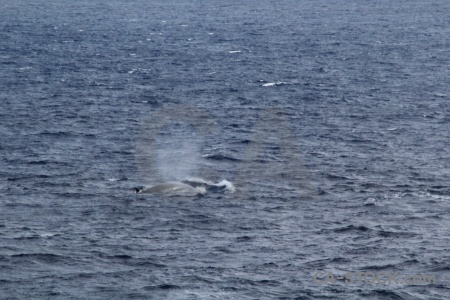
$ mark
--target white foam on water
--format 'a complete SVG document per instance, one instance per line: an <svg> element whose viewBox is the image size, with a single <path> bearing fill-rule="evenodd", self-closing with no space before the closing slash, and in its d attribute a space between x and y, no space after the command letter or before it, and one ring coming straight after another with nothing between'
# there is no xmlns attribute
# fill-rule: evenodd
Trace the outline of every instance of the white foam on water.
<svg viewBox="0 0 450 300"><path fill-rule="evenodd" d="M227 180L223 180L217 184L215 185L221 187L223 186L226 187L227 190L232 193L236 191L236 189L233 183Z"/></svg>
<svg viewBox="0 0 450 300"><path fill-rule="evenodd" d="M192 183L202 184L203 185L213 187L224 187L228 192L232 193L236 191L236 189L233 183L225 179L224 179L217 183L215 183L211 181L196 177L191 177L186 180Z"/></svg>

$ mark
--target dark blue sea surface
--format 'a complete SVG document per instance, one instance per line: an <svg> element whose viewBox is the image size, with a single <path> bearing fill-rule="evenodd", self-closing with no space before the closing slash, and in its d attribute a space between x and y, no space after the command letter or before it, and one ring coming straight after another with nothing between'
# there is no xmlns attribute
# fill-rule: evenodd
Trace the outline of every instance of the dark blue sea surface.
<svg viewBox="0 0 450 300"><path fill-rule="evenodd" d="M0 0L0 299L450 299L450 2L446 0L350 1L301 0L271 1L143 1L67 1ZM135 194L134 187L196 177L215 183L228 180L237 191L211 190L205 196L186 197L161 194ZM408 275L431 275L437 279L426 284L347 282L323 282L324 274L342 276L348 272L398 273L399 282ZM322 284L313 279L318 273Z"/></svg>

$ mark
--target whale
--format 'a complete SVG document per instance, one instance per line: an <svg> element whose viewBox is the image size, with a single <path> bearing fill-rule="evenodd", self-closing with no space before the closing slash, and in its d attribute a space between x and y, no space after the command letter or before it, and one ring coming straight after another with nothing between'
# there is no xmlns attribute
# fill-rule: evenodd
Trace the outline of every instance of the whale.
<svg viewBox="0 0 450 300"><path fill-rule="evenodd" d="M208 192L219 193L234 193L236 190L232 182L225 180L223 180L217 183L202 179L193 177L185 180L179 181L175 181L158 184L150 187L135 187L135 193L144 193L163 194L169 196L193 196L204 195Z"/></svg>
<svg viewBox="0 0 450 300"><path fill-rule="evenodd" d="M166 183L158 184L148 188L142 188L136 187L135 190L136 193L144 193L165 194L175 196L194 196L203 195L206 193L206 189L200 186L194 187L190 185L180 182L170 182Z"/></svg>

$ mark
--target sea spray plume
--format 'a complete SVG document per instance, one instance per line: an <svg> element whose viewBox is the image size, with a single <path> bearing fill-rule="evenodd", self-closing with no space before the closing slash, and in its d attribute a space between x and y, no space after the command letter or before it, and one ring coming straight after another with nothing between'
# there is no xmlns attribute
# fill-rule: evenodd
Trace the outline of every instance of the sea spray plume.
<svg viewBox="0 0 450 300"><path fill-rule="evenodd" d="M201 138L196 133L194 128L184 123L177 123L175 124L168 124L162 128L166 133L159 134L156 139L155 143L156 153L156 161L155 165L158 173L164 181L180 181L191 176L197 175L197 171L200 165L201 154L200 151Z"/></svg>
<svg viewBox="0 0 450 300"><path fill-rule="evenodd" d="M215 123L208 113L203 109L194 106L184 105L177 105L173 107L165 107L152 112L149 117L145 119L138 136L137 136L135 160L139 176L143 183L147 184L164 182L168 180L179 180L205 173L204 165L200 163L200 148L203 140L210 135L215 129Z"/></svg>

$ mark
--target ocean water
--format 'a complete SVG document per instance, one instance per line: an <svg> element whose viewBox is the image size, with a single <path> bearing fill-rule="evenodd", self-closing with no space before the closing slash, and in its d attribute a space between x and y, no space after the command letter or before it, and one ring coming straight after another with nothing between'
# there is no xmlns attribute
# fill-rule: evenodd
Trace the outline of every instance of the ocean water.
<svg viewBox="0 0 450 300"><path fill-rule="evenodd" d="M0 299L450 299L450 147L450 85L450 2L442 0L420 1L317 0L285 1L143 1L49 1L1 0L0 19ZM134 194L134 187L187 179L193 177L216 183L227 179L237 190L210 190L205 196L184 197L161 194ZM343 277L348 272L366 272L362 281L327 280L329 274ZM396 282L372 282L368 274L398 273ZM434 276L435 280L418 285L405 282L407 275Z"/></svg>

